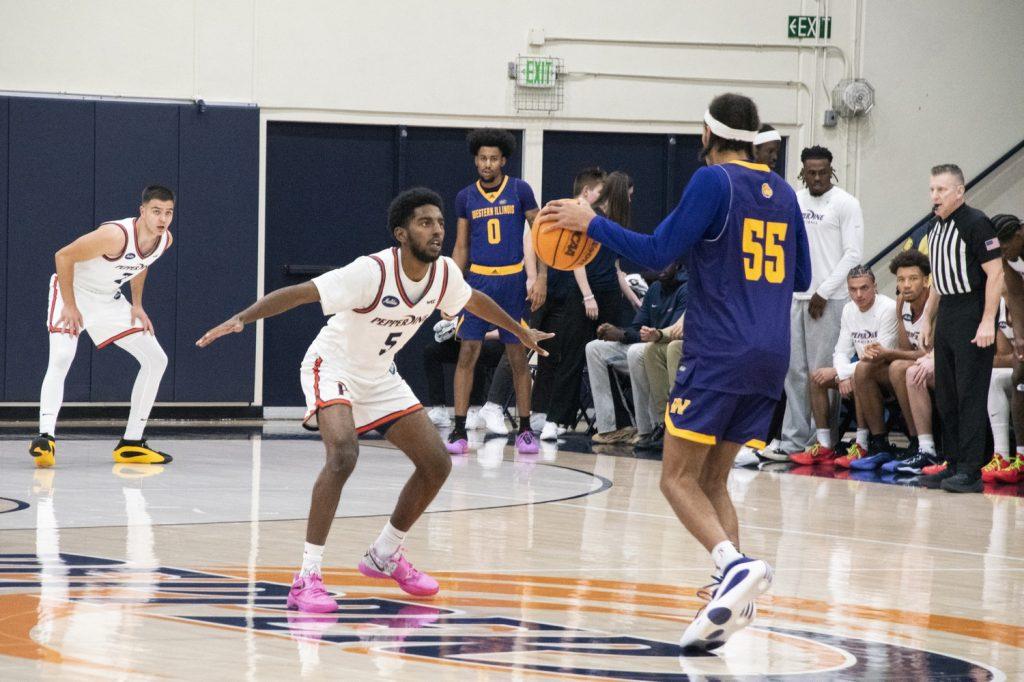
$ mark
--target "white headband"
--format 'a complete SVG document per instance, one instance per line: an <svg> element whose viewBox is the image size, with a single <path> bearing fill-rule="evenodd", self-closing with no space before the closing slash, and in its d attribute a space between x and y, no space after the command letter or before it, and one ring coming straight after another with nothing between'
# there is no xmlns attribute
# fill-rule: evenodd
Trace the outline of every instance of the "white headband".
<svg viewBox="0 0 1024 682"><path fill-rule="evenodd" d="M756 131L736 129L730 127L720 122L711 115L710 111L706 111L704 115L704 121L713 134L721 138L746 142L753 143L757 135Z"/></svg>
<svg viewBox="0 0 1024 682"><path fill-rule="evenodd" d="M754 140L754 145L757 146L774 141L781 141L781 136L777 130L770 130L756 134Z"/></svg>

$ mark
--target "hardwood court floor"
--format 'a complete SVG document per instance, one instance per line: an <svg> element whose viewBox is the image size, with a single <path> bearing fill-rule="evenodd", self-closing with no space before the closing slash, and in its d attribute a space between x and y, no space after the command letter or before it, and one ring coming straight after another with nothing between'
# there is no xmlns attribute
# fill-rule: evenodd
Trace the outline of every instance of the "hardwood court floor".
<svg viewBox="0 0 1024 682"><path fill-rule="evenodd" d="M410 466L385 441L365 441L356 473L345 490L325 556L325 580L340 596L341 611L324 617L284 611L284 596L301 556L306 502L321 459L319 443L308 438L192 435L152 439L177 458L164 468L111 464L109 451L116 439L70 436L60 441L56 470L34 471L21 440L0 440L0 679L393 679L397 680L702 679L752 675L776 679L1021 679L1024 675L1024 500L1015 496L950 494L906 487L763 471L735 470L730 484L741 520L743 550L775 565L775 585L759 604L758 619L714 656L680 656L677 639L701 603L694 594L712 571L708 556L679 525L657 488L661 462L611 454L576 453L549 447L535 458L518 457L501 439L484 444L457 463L441 496L408 537L408 554L416 565L440 578L442 592L432 600L411 599L389 583L363 578L354 567L381 527Z"/></svg>

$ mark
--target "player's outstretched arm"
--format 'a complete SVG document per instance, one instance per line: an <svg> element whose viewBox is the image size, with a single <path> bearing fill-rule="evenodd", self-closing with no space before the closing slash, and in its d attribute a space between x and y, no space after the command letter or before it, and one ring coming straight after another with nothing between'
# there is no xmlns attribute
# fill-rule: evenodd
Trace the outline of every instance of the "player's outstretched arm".
<svg viewBox="0 0 1024 682"><path fill-rule="evenodd" d="M246 309L205 333L195 344L200 347L205 347L218 338L227 334L241 332L245 325L254 321L275 316L300 305L320 301L319 289L311 281L301 284L282 288L274 291L262 297Z"/></svg>
<svg viewBox="0 0 1024 682"><path fill-rule="evenodd" d="M554 337L553 333L536 330L521 325L507 314L503 309L488 296L474 289L464 308L481 319L501 327L514 334L524 346L537 352L544 357L549 353L539 346L539 342Z"/></svg>

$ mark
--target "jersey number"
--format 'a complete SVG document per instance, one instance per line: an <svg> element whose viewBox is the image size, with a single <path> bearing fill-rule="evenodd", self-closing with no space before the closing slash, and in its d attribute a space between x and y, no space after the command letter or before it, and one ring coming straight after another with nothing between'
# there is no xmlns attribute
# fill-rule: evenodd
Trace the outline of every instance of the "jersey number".
<svg viewBox="0 0 1024 682"><path fill-rule="evenodd" d="M773 284L783 283L785 277L785 255L781 243L785 241L788 225L780 222L766 222L746 217L743 224L743 238L744 268L746 279L752 281L764 279Z"/></svg>
<svg viewBox="0 0 1024 682"><path fill-rule="evenodd" d="M489 219L487 223L488 243L493 244L498 244L501 240L501 225L500 220L495 218L496 219Z"/></svg>
<svg viewBox="0 0 1024 682"><path fill-rule="evenodd" d="M384 347L379 351L378 356L383 355L394 347L402 336L402 332L394 332L390 333L384 343Z"/></svg>

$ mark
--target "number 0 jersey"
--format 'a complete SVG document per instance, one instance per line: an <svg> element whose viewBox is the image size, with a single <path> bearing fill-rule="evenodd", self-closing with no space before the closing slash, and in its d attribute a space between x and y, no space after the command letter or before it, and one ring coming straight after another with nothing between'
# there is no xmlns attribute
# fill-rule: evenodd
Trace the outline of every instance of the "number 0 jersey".
<svg viewBox="0 0 1024 682"><path fill-rule="evenodd" d="M523 261L523 234L525 227L526 213L538 207L532 188L522 179L506 176L500 186L489 192L480 185L479 181L461 190L456 197L456 215L469 221L470 239L469 263L473 265L499 267L515 265Z"/></svg>
<svg viewBox="0 0 1024 682"><path fill-rule="evenodd" d="M367 256L360 257L348 265L312 279L319 292L324 314L332 316L311 345L311 350L342 367L347 374L367 379L379 378L389 373L395 355L411 338L436 309L453 316L465 306L472 293L460 270L449 257L440 257L430 267L424 280L413 282L402 272L399 248L392 248Z"/></svg>

